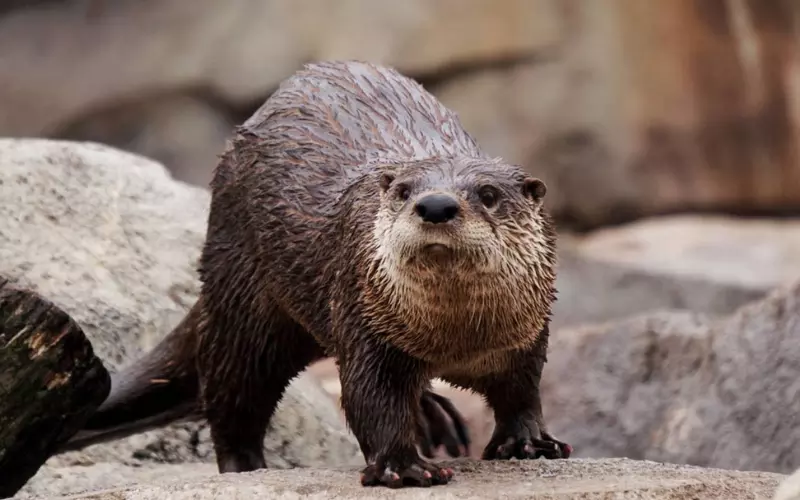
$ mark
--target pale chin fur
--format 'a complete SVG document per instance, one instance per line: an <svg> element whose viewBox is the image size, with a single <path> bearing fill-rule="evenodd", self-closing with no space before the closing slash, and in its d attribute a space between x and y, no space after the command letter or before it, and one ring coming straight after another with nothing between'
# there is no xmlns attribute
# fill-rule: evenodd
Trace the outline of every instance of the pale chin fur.
<svg viewBox="0 0 800 500"><path fill-rule="evenodd" d="M378 214L374 228L372 243L373 265L368 277L396 311L408 322L408 327L418 332L467 332L481 324L483 328L505 331L488 344L482 343L479 350L502 350L532 342L531 332L541 330L542 324L528 322L537 315L528 312L536 310L539 298L546 297L549 292L538 287L540 283L548 284L553 280L552 271L545 265L549 252L545 234L529 226L511 228L516 234L515 246L521 245L533 252L521 252L493 234L486 236L480 223L470 227L461 226L458 233L459 253L468 248L473 251L473 258L461 258L452 266L408 264L409 249L403 247L403 241L409 241L419 234L413 227L413 222L394 220L387 214ZM418 249L429 242L446 244L455 241L434 233L432 237L414 241Z"/></svg>

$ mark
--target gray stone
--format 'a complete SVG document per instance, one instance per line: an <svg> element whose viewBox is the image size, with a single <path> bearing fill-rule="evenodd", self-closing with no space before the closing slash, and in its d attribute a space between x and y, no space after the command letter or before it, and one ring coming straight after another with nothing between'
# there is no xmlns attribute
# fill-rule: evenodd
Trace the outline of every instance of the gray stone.
<svg viewBox="0 0 800 500"><path fill-rule="evenodd" d="M729 314L745 304L764 297L770 291L766 288L721 282L701 273L691 276L682 276L662 272L642 266L627 265L613 262L587 255L579 255L569 248L565 248L560 251L556 286L558 291L557 300L553 308L551 330L623 319L633 315L664 310L683 310L715 315Z"/></svg>
<svg viewBox="0 0 800 500"><path fill-rule="evenodd" d="M749 219L719 216L685 215L645 219L634 223L595 231L583 236L562 234L559 239L559 264L557 277L558 299L554 307L553 329L572 325L605 322L643 313L669 309L693 311L713 315L729 314L749 302L762 298L775 288L800 279L800 220Z"/></svg>
<svg viewBox="0 0 800 500"><path fill-rule="evenodd" d="M575 447L576 457L626 457L742 470L793 471L800 463L800 430L797 419L800 408L800 283L776 290L765 299L746 305L730 316L719 318L683 311L650 313L617 322L556 331L551 337L551 347L542 382L544 412L551 429Z"/></svg>
<svg viewBox="0 0 800 500"><path fill-rule="evenodd" d="M688 215L655 217L620 226L594 231L584 237L572 239L574 251L579 255L654 273L660 276L668 275L680 278L699 278L727 285L766 290L790 283L800 278L800 222L796 219L745 218L729 216L692 214Z"/></svg>

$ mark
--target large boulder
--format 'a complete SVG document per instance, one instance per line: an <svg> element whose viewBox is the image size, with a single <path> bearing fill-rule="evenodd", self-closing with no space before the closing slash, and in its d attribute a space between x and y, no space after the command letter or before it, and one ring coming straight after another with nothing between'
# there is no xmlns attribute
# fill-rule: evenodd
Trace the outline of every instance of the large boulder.
<svg viewBox="0 0 800 500"><path fill-rule="evenodd" d="M111 373L136 360L179 322L199 292L196 263L204 239L209 195L205 190L174 181L162 165L131 153L96 144L29 139L0 139L0 273L52 300L78 322ZM271 467L340 465L362 462L355 438L347 430L336 406L311 375L301 375L290 385L265 438L266 459ZM135 465L168 462L213 463L214 457L207 426L201 421L178 424L50 458L49 467L108 462Z"/></svg>
<svg viewBox="0 0 800 500"><path fill-rule="evenodd" d="M800 429L797 417L800 409L800 282L790 287L781 287L764 299L744 306L730 316L719 318L684 311L652 313L616 322L557 331L551 338L551 348L542 383L545 416L552 430L575 446L576 456L595 457L618 456L735 469L789 472L800 466Z"/></svg>
<svg viewBox="0 0 800 500"><path fill-rule="evenodd" d="M683 215L667 217L655 217L616 227L595 231L582 238L570 240L575 243L571 247L579 256L649 272L654 275L690 279L702 279L725 286L736 286L767 290L791 283L800 278L800 221L795 218L785 219L747 218L701 215Z"/></svg>
<svg viewBox="0 0 800 500"><path fill-rule="evenodd" d="M520 461L480 461L462 460L451 462L456 474L455 480L447 485L428 488L410 488L399 491L363 487L358 483L358 468L328 469L298 469L200 477L177 466L163 467L172 473L172 477L147 475L152 471L145 471L140 475L148 479L132 486L67 496L67 491L40 490L38 498L19 494L17 498L79 499L94 500L160 500L164 499L221 500L232 498L243 500L270 498L293 499L305 497L338 500L388 498L427 499L460 499L464 500L545 498L556 500L608 500L624 498L647 500L674 500L723 498L728 499L770 498L784 475L771 473L730 471L623 459L587 460L578 459L560 460L542 460ZM105 469L95 473L127 473L118 469ZM63 470L64 476L70 475L70 470Z"/></svg>

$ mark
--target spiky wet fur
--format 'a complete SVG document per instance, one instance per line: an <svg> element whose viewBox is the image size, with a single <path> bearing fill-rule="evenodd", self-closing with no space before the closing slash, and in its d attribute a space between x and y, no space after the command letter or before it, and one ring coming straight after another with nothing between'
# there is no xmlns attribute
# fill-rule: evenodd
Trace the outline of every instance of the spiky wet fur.
<svg viewBox="0 0 800 500"><path fill-rule="evenodd" d="M408 470L420 462L415 447L415 427L421 393L436 376L483 394L495 412L499 430L525 415L533 436L545 432L537 389L547 345L547 325L554 294L555 234L540 199L525 191L527 177L521 169L485 155L454 114L413 81L386 67L351 61L312 64L290 77L236 133L215 170L207 237L200 264L202 284L200 303L196 308L196 356L201 400L209 422L221 472L250 470L264 466L261 445L269 420L289 381L312 362L329 355L337 358L343 390L342 403L349 423L372 470ZM410 206L423 194L434 191L449 193L460 201L460 217L445 229L421 230ZM482 206L475 191L489 183L500 193L500 203L492 211ZM420 245L442 241L453 258L431 258ZM401 185L409 189L410 199L398 203L397 190Z"/></svg>

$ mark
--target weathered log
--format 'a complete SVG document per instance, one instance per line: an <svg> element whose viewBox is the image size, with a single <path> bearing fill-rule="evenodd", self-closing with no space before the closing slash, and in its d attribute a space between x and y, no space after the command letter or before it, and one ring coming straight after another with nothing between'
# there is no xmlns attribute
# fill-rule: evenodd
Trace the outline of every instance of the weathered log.
<svg viewBox="0 0 800 500"><path fill-rule="evenodd" d="M0 498L12 497L57 449L82 427L89 417L108 395L110 388L110 376L81 329L68 314L34 292L12 287L7 279L0 277Z"/></svg>

